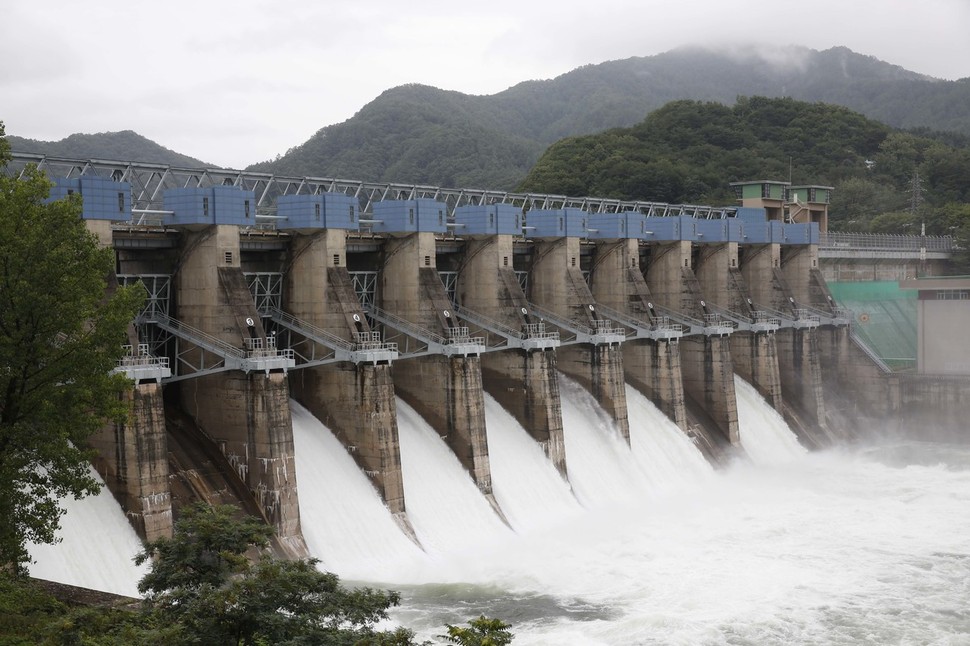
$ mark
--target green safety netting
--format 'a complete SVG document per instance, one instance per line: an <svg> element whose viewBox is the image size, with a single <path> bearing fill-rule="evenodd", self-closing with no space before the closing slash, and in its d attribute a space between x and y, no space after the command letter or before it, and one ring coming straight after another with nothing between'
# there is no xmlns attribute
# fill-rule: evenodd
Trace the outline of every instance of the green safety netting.
<svg viewBox="0 0 970 646"><path fill-rule="evenodd" d="M828 288L839 305L853 312L852 328L855 334L878 356L893 369L909 368L915 366L917 350L917 290L900 288L897 281L867 281L863 282L828 282Z"/></svg>

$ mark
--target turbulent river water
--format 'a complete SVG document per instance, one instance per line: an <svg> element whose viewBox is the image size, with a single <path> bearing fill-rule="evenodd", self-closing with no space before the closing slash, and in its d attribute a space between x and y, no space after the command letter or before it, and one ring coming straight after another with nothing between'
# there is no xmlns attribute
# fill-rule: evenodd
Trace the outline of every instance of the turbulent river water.
<svg viewBox="0 0 970 646"><path fill-rule="evenodd" d="M783 421L746 382L736 379L742 444L748 457L720 470L711 469L685 435L636 391L627 388L632 443L626 444L587 393L566 378L560 378L569 483L560 476L526 432L489 397L486 410L493 490L507 524L495 513L436 433L400 399L397 403L407 510L419 547L401 531L368 482L330 432L294 401L293 414L303 529L312 553L345 580L398 589L405 599L392 618L427 639L482 613L511 622L516 645L737 644L970 644L970 447L897 440L811 453L802 448ZM67 533L98 531L124 535L124 528L87 527L83 511L71 510ZM117 580L92 587L128 591L139 574L130 567L109 575ZM71 569L70 560L96 560L91 552L59 560L55 568ZM126 543L106 559L117 562L138 549ZM116 509L95 511L98 518L120 513Z"/></svg>

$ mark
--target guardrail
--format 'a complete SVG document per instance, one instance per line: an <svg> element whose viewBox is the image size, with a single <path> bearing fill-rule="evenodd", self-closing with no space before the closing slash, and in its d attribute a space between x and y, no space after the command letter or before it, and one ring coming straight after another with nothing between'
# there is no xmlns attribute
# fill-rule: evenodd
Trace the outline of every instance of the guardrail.
<svg viewBox="0 0 970 646"><path fill-rule="evenodd" d="M953 236L930 236L856 233L826 232L820 234L819 245L820 249L833 250L874 250L897 251L918 251L924 248L927 252L952 253L955 249Z"/></svg>
<svg viewBox="0 0 970 646"><path fill-rule="evenodd" d="M459 354L463 356L478 355L488 350L483 337L473 337L469 336L467 327L460 326L449 330L450 337L444 337L370 304L365 309L370 316L396 330L423 343L427 346L425 350L401 353L401 358L421 356L428 354L440 354L451 356Z"/></svg>
<svg viewBox="0 0 970 646"><path fill-rule="evenodd" d="M527 324L524 330L516 330L483 314L455 305L454 310L458 317L496 334L503 338L507 347L518 347L526 349L543 349L554 348L560 345L560 336L558 332L547 332L543 323ZM497 348L501 346L491 346Z"/></svg>
<svg viewBox="0 0 970 646"><path fill-rule="evenodd" d="M573 343L589 343L594 345L620 343L626 339L626 332L619 328L614 328L611 320L599 319L594 321L594 327L590 327L562 316L533 304L529 303L530 312L549 322L553 325L573 335L572 339L563 340L561 344L566 345Z"/></svg>
<svg viewBox="0 0 970 646"><path fill-rule="evenodd" d="M679 338L683 333L683 327L677 323L671 323L670 317L664 315L654 316L652 321L640 319L635 316L618 311L601 304L596 304L597 311L609 317L620 324L633 330L632 334L628 335L628 338L645 338L669 340Z"/></svg>

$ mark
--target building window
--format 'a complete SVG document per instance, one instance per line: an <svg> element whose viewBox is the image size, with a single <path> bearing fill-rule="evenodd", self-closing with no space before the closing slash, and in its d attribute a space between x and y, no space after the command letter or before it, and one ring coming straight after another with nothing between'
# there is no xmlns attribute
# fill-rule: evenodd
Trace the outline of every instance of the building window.
<svg viewBox="0 0 970 646"><path fill-rule="evenodd" d="M427 266L431 266L430 257L431 256L427 255L424 258L424 265Z"/></svg>
<svg viewBox="0 0 970 646"><path fill-rule="evenodd" d="M225 264L228 265L232 265L233 261L233 252L229 251L225 251L227 252L224 252L224 256Z"/></svg>
<svg viewBox="0 0 970 646"><path fill-rule="evenodd" d="M333 254L333 265L335 266L339 266L340 264L340 255L338 254Z"/></svg>
<svg viewBox="0 0 970 646"><path fill-rule="evenodd" d="M503 256L503 266L507 267L509 264L509 257L507 256Z"/></svg>
<svg viewBox="0 0 970 646"><path fill-rule="evenodd" d="M321 219L321 205L319 204L314 204L315 219L318 221Z"/></svg>
<svg viewBox="0 0 970 646"><path fill-rule="evenodd" d="M353 205L349 205L349 217L351 222L355 222L355 210Z"/></svg>
<svg viewBox="0 0 970 646"><path fill-rule="evenodd" d="M244 217L248 219L250 216L250 201L245 199L244 204Z"/></svg>
<svg viewBox="0 0 970 646"><path fill-rule="evenodd" d="M936 292L936 300L970 300L970 291L966 290L957 290L949 289L947 290L941 290Z"/></svg>
<svg viewBox="0 0 970 646"><path fill-rule="evenodd" d="M415 220L414 212L414 208L410 208L409 211L409 224L413 225Z"/></svg>
<svg viewBox="0 0 970 646"><path fill-rule="evenodd" d="M119 191L118 196L118 212L122 214L125 210L125 206L124 193Z"/></svg>
<svg viewBox="0 0 970 646"><path fill-rule="evenodd" d="M209 213L209 201L208 197L203 197L203 215L204 217L208 217Z"/></svg>

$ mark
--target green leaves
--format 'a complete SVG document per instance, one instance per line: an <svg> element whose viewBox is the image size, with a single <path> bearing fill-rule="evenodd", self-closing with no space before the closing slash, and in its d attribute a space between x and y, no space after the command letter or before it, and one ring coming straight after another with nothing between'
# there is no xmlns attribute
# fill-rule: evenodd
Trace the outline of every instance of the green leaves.
<svg viewBox="0 0 970 646"><path fill-rule="evenodd" d="M124 288L106 296L106 278L114 269L113 249L101 249L81 218L79 197L46 203L51 183L37 169L27 169L20 178L0 176L0 514L6 521L0 529L0 564L22 568L27 560L26 541L52 542L61 512L55 500L67 496L81 496L96 492L99 487L89 473L90 454L83 448L88 437L109 420L123 419L127 409L117 396L128 385L123 377L109 374L121 354L127 326L143 300L140 291ZM0 135L0 163L5 163L6 142Z"/></svg>
<svg viewBox="0 0 970 646"><path fill-rule="evenodd" d="M460 627L447 624L447 635L441 635L452 643L462 646L504 646L510 643L514 635L509 631L510 625L498 619L482 616L469 622L469 627Z"/></svg>
<svg viewBox="0 0 970 646"><path fill-rule="evenodd" d="M139 584L139 590L146 594L146 604L161 624L180 623L186 641L213 644L289 643L299 639L306 643L351 644L360 639L376 637L371 625L387 617L387 609L399 602L398 593L363 588L347 589L341 586L337 575L317 570L318 560L283 561L253 552L266 547L272 534L271 528L252 517L238 517L238 510L232 506L211 507L199 504L183 510L172 539L163 539L150 543L135 561L139 563L151 560L152 568Z"/></svg>

